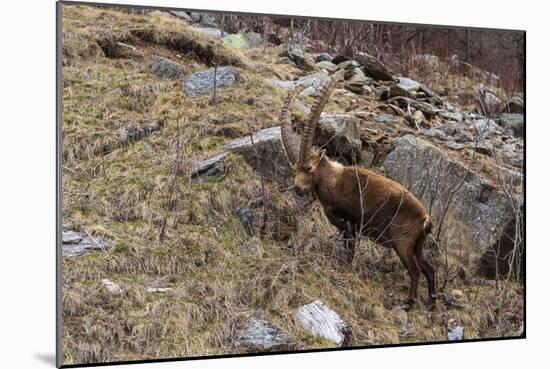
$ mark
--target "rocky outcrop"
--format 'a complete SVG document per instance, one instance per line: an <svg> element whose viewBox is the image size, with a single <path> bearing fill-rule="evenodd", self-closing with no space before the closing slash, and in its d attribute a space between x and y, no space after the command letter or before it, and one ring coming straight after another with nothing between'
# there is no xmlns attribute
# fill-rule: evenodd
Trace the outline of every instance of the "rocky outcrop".
<svg viewBox="0 0 550 369"><path fill-rule="evenodd" d="M511 194L511 198L481 176L450 157L447 153L427 142L409 134L394 141L395 148L387 156L384 166L388 177L401 183L423 202L424 206L429 209L435 221L434 236L440 235L441 241L460 262L471 270L479 270L480 256L493 246L515 214L513 209L519 207L522 202L521 196ZM444 216L444 221L440 230L438 226Z"/></svg>

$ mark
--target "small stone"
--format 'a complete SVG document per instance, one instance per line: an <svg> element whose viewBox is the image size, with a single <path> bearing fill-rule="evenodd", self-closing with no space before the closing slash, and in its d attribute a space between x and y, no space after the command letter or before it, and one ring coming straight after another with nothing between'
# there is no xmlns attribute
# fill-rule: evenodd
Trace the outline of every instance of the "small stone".
<svg viewBox="0 0 550 369"><path fill-rule="evenodd" d="M455 341L462 340L464 335L464 327L459 325L458 321L455 319L449 319L447 326L448 336L448 340L451 341Z"/></svg>
<svg viewBox="0 0 550 369"><path fill-rule="evenodd" d="M108 291L114 294L122 294L123 292L122 288L117 284L113 282L108 279L102 279L100 283L105 286Z"/></svg>
<svg viewBox="0 0 550 369"><path fill-rule="evenodd" d="M162 79L169 80L175 80L181 78L185 73L182 67L178 64L165 58L158 57L151 65L151 72L158 77Z"/></svg>
<svg viewBox="0 0 550 369"><path fill-rule="evenodd" d="M315 61L316 63L324 61L332 62L332 58L333 59L331 55L325 52L322 53L316 56Z"/></svg>
<svg viewBox="0 0 550 369"><path fill-rule="evenodd" d="M453 289L451 292L452 297L458 301L459 301L463 298L464 294L462 290L457 289Z"/></svg>
<svg viewBox="0 0 550 369"><path fill-rule="evenodd" d="M335 71L339 68L336 65L329 61L323 61L316 63L316 66L322 69L326 70L331 73L337 72Z"/></svg>

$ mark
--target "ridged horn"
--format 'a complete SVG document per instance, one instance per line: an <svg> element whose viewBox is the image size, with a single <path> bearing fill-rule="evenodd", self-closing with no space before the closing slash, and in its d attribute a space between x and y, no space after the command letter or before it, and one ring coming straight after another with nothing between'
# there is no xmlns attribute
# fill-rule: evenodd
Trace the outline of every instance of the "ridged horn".
<svg viewBox="0 0 550 369"><path fill-rule="evenodd" d="M299 161L304 164L309 158L317 123L333 89L334 89L341 74L334 74L325 84L322 88L318 97L314 104L307 121L302 136L299 155Z"/></svg>
<svg viewBox="0 0 550 369"><path fill-rule="evenodd" d="M292 130L290 108L297 95L301 93L307 86L306 84L301 84L289 92L285 100L280 116L279 120L281 128L281 135L284 148L288 157L292 164L296 163L298 156L298 137Z"/></svg>

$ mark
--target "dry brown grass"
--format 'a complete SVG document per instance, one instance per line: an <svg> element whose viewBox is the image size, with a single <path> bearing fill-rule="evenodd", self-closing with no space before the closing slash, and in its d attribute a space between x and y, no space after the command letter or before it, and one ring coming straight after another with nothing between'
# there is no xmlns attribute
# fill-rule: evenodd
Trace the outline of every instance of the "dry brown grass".
<svg viewBox="0 0 550 369"><path fill-rule="evenodd" d="M497 292L492 286L455 280L447 288L461 288L465 309L459 310L442 305L434 312L427 312L423 301L410 313L392 311L407 289L406 274L394 254L363 240L352 267L339 262L339 242L317 203L300 210L292 194L277 182L267 182L267 211L269 224L265 233L251 237L234 216L235 209L261 196L260 177L237 155L227 157L228 171L224 179L199 184L190 180L191 163L218 152L231 136L246 136L249 124L253 131L274 125L281 106L281 93L265 83L264 78L289 78L300 74L289 65L274 64L275 50L248 50L241 55L199 35L179 19L160 12L144 16L82 6L65 6L63 28L65 62L63 96L63 209L64 225L113 240L112 250L63 261L63 364L67 364L238 353L228 340L230 321L242 310L264 309L273 321L297 340L301 349L328 347L332 344L309 336L294 320L298 306L320 298L354 327L354 345L368 345L445 340L447 319L456 318L466 326L466 339L515 334L521 321L521 287L513 282L505 302L506 314L505 325L497 328L493 301ZM210 96L189 99L177 81L161 82L148 72L153 55L162 55L179 62L188 73L206 69L212 61L234 62L243 78L236 86L222 91L218 105L209 104ZM105 56L97 41L108 39L132 42L146 56L136 59L113 59ZM177 200L167 204L180 123L188 140L174 190ZM162 128L144 140L121 142L120 128L157 121ZM199 46L179 58L178 40L191 37ZM123 287L122 294L109 293L99 282L105 277ZM152 285L172 288L165 293L151 293L145 290ZM207 50L211 44L214 59L198 55L195 50ZM157 238L166 213L167 225L162 243ZM357 105L371 103L371 97L361 97ZM337 104L330 104L329 111L343 111Z"/></svg>

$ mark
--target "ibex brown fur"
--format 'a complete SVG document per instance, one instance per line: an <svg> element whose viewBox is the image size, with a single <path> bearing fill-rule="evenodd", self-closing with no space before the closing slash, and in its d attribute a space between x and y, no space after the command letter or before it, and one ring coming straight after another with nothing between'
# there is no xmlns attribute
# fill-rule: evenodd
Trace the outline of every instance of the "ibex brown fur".
<svg viewBox="0 0 550 369"><path fill-rule="evenodd" d="M326 83L313 107L303 130L299 153L296 134L292 133L289 110L290 106L295 97L304 87L300 86L295 90L290 92L280 117L282 134L285 151L295 167L295 189L300 194L314 194L321 203L330 222L346 234L354 238L362 234L382 245L393 248L406 268L410 277L410 289L402 307L408 310L416 301L420 271L427 278L429 307L433 307L435 292L435 270L422 253L427 233L431 232L432 222L428 213L418 199L400 184L365 168L357 166L345 166L329 159L324 154L311 147L317 122L328 99L337 82L337 78L333 77ZM348 262L353 261L355 242L347 242Z"/></svg>

